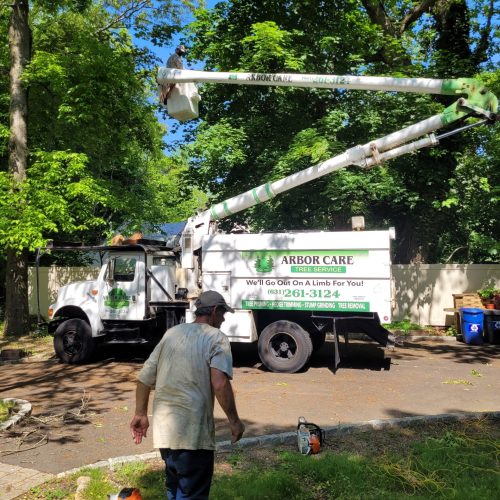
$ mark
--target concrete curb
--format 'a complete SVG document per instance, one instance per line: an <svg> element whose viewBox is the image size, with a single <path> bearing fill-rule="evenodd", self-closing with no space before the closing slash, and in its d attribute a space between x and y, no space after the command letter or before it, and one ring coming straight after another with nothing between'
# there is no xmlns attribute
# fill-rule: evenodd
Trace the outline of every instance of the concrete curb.
<svg viewBox="0 0 500 500"><path fill-rule="evenodd" d="M432 341L441 342L456 342L458 341L456 336L438 335L410 334L406 334L402 331L395 331L397 330L391 332L398 340L403 342L408 341L428 340ZM364 340L373 341L368 335L361 333L349 333L349 340ZM332 340L334 338L332 334L327 334L325 339Z"/></svg>
<svg viewBox="0 0 500 500"><path fill-rule="evenodd" d="M20 399L12 398L2 398L2 401L7 402L13 402L18 406L18 411L7 419L6 421L0 424L0 432L8 429L19 422L22 419L31 414L32 410L32 405L28 401Z"/></svg>
<svg viewBox="0 0 500 500"><path fill-rule="evenodd" d="M380 430L409 427L413 425L418 425L432 423L449 423L462 421L486 419L493 420L500 420L500 411L451 413L435 415L426 415L387 419L378 419L356 423L340 424L336 426L325 428L326 439L358 432L366 432L372 430ZM226 453L251 448L271 446L297 444L297 433L293 431L283 433L244 438L234 445L229 441L216 442L216 453ZM116 466L131 462L161 459L160 453L156 451L150 453L118 457L112 458L82 467L76 468L58 474L54 477L60 478L77 473L85 469L103 468L108 467L112 469Z"/></svg>
<svg viewBox="0 0 500 500"><path fill-rule="evenodd" d="M427 340L439 342L459 342L455 336L450 336L428 335L406 335L402 334L398 338L404 341L406 340L410 341Z"/></svg>

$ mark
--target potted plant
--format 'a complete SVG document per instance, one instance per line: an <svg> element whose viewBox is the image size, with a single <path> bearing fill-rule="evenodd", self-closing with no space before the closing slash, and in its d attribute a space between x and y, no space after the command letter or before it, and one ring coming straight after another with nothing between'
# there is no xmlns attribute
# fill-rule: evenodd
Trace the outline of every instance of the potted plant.
<svg viewBox="0 0 500 500"><path fill-rule="evenodd" d="M500 289L496 288L495 284L491 283L477 291L486 309L494 309L500 306L498 303L500 299Z"/></svg>

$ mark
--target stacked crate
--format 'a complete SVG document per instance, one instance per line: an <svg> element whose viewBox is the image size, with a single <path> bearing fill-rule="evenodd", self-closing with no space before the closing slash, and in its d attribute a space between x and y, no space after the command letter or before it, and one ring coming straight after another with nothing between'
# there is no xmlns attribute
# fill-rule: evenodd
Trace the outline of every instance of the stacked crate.
<svg viewBox="0 0 500 500"><path fill-rule="evenodd" d="M470 308L478 308L483 309L484 307L478 293L473 292L469 293L453 294L454 307L445 309L447 311L454 312L454 325L458 333L461 331L460 318L459 310L463 307Z"/></svg>

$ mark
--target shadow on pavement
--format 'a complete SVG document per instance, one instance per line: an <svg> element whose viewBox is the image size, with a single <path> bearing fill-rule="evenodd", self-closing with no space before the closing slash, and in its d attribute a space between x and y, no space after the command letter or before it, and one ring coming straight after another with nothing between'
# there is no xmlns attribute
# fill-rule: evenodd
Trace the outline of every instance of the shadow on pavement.
<svg viewBox="0 0 500 500"><path fill-rule="evenodd" d="M459 363L464 363L468 364L480 362L481 363L488 363L500 355L500 345L484 344L480 346L451 341L443 342L415 342L407 341L403 347L398 347L393 353L394 359L413 358L421 357L426 352L430 354Z"/></svg>

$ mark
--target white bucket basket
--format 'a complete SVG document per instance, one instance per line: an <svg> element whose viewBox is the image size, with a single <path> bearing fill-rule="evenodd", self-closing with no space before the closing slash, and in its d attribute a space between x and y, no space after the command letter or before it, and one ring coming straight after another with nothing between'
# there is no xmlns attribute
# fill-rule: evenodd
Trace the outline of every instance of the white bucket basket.
<svg viewBox="0 0 500 500"><path fill-rule="evenodd" d="M201 98L194 83L178 83L171 91L167 101L167 113L172 117L182 122L197 118L199 115L198 108L198 104Z"/></svg>

